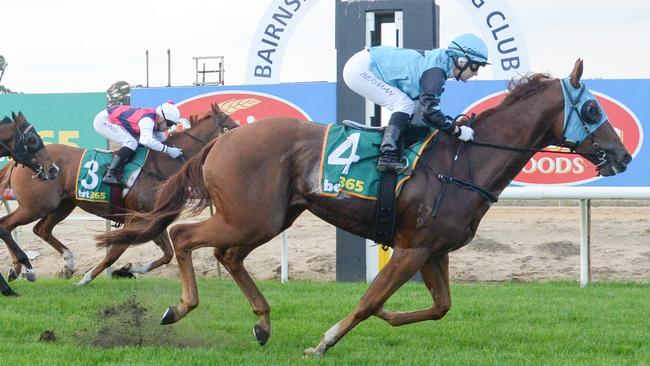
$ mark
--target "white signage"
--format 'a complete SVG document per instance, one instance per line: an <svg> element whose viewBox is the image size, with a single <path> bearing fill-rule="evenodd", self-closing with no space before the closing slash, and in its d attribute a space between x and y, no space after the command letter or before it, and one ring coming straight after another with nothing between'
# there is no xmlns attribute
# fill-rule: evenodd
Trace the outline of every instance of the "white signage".
<svg viewBox="0 0 650 366"><path fill-rule="evenodd" d="M251 42L246 71L246 84L265 84L278 83L280 74L281 62L283 55L292 33L305 15L318 0L271 0L266 11L260 20Z"/></svg>
<svg viewBox="0 0 650 366"><path fill-rule="evenodd" d="M521 29L507 1L469 0L464 0L458 2L474 20L481 30L483 38L488 46L490 53L489 57L493 72L494 79L507 79L519 77L530 71L530 67L528 59L526 42Z"/></svg>

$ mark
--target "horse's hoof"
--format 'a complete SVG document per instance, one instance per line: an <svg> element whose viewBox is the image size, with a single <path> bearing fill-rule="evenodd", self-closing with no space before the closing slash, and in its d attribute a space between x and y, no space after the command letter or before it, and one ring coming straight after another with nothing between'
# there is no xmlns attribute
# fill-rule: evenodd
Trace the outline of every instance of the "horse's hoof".
<svg viewBox="0 0 650 366"><path fill-rule="evenodd" d="M168 307L164 314L160 324L162 325L166 325L171 324L177 322L174 318L174 310L173 306L169 306L171 307Z"/></svg>
<svg viewBox="0 0 650 366"><path fill-rule="evenodd" d="M74 271L64 266L62 270L58 273L57 272L57 277L61 278L62 279L69 279L73 277Z"/></svg>
<svg viewBox="0 0 650 366"><path fill-rule="evenodd" d="M33 271L27 271L23 273L23 277L28 281L31 282L35 282L36 280L36 273Z"/></svg>
<svg viewBox="0 0 650 366"><path fill-rule="evenodd" d="M304 358L315 357L319 357L319 358L323 356L323 353L318 351L318 349L316 348L308 348L304 350L303 354Z"/></svg>
<svg viewBox="0 0 650 366"><path fill-rule="evenodd" d="M270 336L270 333L266 331L263 327L258 324L256 324L253 329L255 338L256 338L258 343L262 346L264 346L267 342Z"/></svg>
<svg viewBox="0 0 650 366"><path fill-rule="evenodd" d="M3 296L12 297L16 297L21 296L17 293L15 292L10 288L8 288L1 291L0 292Z"/></svg>
<svg viewBox="0 0 650 366"><path fill-rule="evenodd" d="M10 283L11 282L15 280L18 279L18 275L14 268L12 268L8 271L7 275L7 279Z"/></svg>
<svg viewBox="0 0 650 366"><path fill-rule="evenodd" d="M137 276L133 273L131 271L132 264L130 263L126 265L117 270L113 271L111 275L114 278L137 278Z"/></svg>

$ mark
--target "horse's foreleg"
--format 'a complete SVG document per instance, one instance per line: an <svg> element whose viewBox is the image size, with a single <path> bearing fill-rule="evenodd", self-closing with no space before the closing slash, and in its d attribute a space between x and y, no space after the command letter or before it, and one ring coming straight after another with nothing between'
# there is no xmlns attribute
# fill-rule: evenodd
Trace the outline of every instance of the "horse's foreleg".
<svg viewBox="0 0 650 366"><path fill-rule="evenodd" d="M389 261L379 273L370 286L353 312L336 324L325 333L316 347L305 350L305 356L322 356L327 350L335 345L341 338L362 321L377 313L388 298L415 274L423 265L430 254L428 250L423 248L411 249L406 249L396 248L393 255Z"/></svg>
<svg viewBox="0 0 650 366"><path fill-rule="evenodd" d="M427 260L420 272L424 282L433 297L434 303L431 308L423 310L407 312L391 312L380 309L375 315L392 325L396 326L428 320L437 320L443 317L447 313L451 306L451 298L449 289L448 254L440 256L433 256Z"/></svg>
<svg viewBox="0 0 650 366"><path fill-rule="evenodd" d="M105 256L99 264L90 270L85 273L83 277L78 283L79 287L87 284L90 282L100 274L107 268L113 264L124 252L129 246L121 244L119 245L112 245L108 251Z"/></svg>
<svg viewBox="0 0 650 366"><path fill-rule="evenodd" d="M221 262L231 275L251 305L254 314L258 316L258 322L254 327L254 334L257 340L260 345L265 345L269 338L271 333L270 307L267 301L243 265L243 260L251 251L240 246L236 246L226 250L219 248L215 248L214 255Z"/></svg>
<svg viewBox="0 0 650 366"><path fill-rule="evenodd" d="M5 296L18 296L18 294L11 289L11 288L5 280L3 276L0 273L0 293Z"/></svg>
<svg viewBox="0 0 650 366"><path fill-rule="evenodd" d="M31 281L35 281L36 275L28 258L18 245L13 239L11 233L16 227L30 223L40 217L38 215L27 210L23 209L19 206L17 210L0 219L0 236L6 244L12 258L12 262L13 266L10 270L8 276L8 280L12 281L18 278L18 277L22 271L23 264L27 269L24 275L27 280Z"/></svg>
<svg viewBox="0 0 650 366"><path fill-rule="evenodd" d="M127 272L131 274L143 274L155 269L163 265L170 263L174 255L174 251L172 246L171 241L166 230L165 230L155 239L153 240L156 245L163 251L163 256L156 260L143 265L130 263L118 270Z"/></svg>
<svg viewBox="0 0 650 366"><path fill-rule="evenodd" d="M74 255L70 250L55 237L52 232L55 226L65 219L75 209L75 204L70 200L66 200L61 202L57 208L42 219L34 226L33 231L36 235L42 239L55 249L59 254L63 256L65 263L60 276L70 279L76 270L76 265Z"/></svg>

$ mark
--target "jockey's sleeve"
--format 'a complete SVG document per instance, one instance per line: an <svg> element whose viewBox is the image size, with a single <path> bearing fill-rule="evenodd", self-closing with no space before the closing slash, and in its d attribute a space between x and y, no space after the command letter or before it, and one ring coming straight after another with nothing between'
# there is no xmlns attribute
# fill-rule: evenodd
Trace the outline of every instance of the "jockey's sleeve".
<svg viewBox="0 0 650 366"><path fill-rule="evenodd" d="M420 78L420 84L421 94L419 98L424 121L425 123L446 133L451 133L454 128L454 123L452 119L439 110L440 98L444 90L444 85L446 80L444 70L438 67L434 67L425 71Z"/></svg>
<svg viewBox="0 0 650 366"><path fill-rule="evenodd" d="M163 151L165 146L162 142L158 140L153 136L154 122L150 117L144 117L137 123L140 128L140 132L139 143L154 151Z"/></svg>
<svg viewBox="0 0 650 366"><path fill-rule="evenodd" d="M167 131L162 132L160 131L153 131L153 137L159 141L163 142L166 141L167 137L168 136Z"/></svg>

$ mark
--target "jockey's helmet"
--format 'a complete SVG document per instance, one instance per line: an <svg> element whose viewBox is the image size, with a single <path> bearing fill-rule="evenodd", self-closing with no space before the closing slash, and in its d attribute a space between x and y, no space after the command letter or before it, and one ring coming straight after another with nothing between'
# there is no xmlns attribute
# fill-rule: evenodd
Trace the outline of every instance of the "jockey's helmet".
<svg viewBox="0 0 650 366"><path fill-rule="evenodd" d="M468 61L484 65L488 64L488 48L482 39L476 35L471 33L467 33L456 37L449 45L447 49L448 54L454 58L463 57L467 58Z"/></svg>
<svg viewBox="0 0 650 366"><path fill-rule="evenodd" d="M166 102L156 108L156 113L164 119L168 126L174 125L180 122L180 112L178 108L173 104Z"/></svg>

